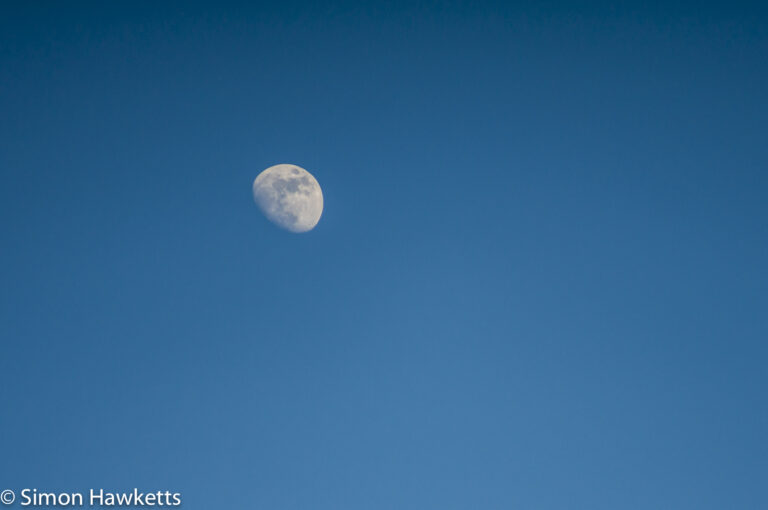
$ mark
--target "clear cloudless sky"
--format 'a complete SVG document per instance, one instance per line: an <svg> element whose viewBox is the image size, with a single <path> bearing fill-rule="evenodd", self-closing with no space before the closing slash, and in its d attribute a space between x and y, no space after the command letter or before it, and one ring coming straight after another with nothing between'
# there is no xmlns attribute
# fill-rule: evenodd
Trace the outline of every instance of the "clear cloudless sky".
<svg viewBox="0 0 768 510"><path fill-rule="evenodd" d="M187 509L765 509L768 497L768 11L754 3L597 2L586 7L562 2L356 2L341 3L3 2L0 19L0 489L180 491ZM262 169L277 163L296 163L314 174L323 188L326 211L314 231L296 236L269 223L253 203L250 184Z"/></svg>

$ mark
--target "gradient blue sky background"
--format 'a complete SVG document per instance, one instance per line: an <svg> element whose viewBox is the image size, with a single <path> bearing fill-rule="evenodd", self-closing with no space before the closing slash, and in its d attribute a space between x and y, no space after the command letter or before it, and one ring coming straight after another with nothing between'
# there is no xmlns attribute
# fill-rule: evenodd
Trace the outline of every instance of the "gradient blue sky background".
<svg viewBox="0 0 768 510"><path fill-rule="evenodd" d="M750 4L591 3L589 8L558 2L285 3L219 6L208 3L5 3L0 18L0 488L84 491L92 488L181 491L185 509L759 509L768 508L768 266L768 12ZM277 163L297 163L312 172L323 186L326 209L318 227L306 235L289 234L268 223L251 200L251 182L262 169Z"/></svg>

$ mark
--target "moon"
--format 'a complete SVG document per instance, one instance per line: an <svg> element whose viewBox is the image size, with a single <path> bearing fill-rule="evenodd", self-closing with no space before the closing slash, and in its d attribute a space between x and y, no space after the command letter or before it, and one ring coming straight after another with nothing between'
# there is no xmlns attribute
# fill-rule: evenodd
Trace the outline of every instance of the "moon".
<svg viewBox="0 0 768 510"><path fill-rule="evenodd" d="M295 233L307 232L315 227L320 219L323 209L323 198L322 191L318 182L308 171L298 166L290 164L279 164L270 167L261 172L254 181L253 186L254 201L269 220L280 227Z"/></svg>

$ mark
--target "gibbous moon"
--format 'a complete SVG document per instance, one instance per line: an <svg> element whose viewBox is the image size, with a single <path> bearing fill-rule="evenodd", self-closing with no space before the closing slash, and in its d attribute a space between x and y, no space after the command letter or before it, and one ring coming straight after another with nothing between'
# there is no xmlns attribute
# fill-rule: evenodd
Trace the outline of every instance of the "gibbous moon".
<svg viewBox="0 0 768 510"><path fill-rule="evenodd" d="M316 226L321 216L323 209L323 197L321 189L316 179L304 169L295 165L287 164L280 164L270 167L259 174L253 182L253 194L255 202L270 221L283 228L295 233L307 232Z"/></svg>

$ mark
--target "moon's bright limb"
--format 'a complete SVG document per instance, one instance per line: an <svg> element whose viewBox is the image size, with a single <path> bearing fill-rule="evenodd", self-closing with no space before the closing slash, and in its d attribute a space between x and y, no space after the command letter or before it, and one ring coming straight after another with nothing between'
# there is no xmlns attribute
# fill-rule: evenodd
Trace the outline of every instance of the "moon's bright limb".
<svg viewBox="0 0 768 510"><path fill-rule="evenodd" d="M323 209L323 197L321 189L316 179L304 169L295 165L287 164L280 164L270 167L259 174L253 182L253 195L256 203L267 217L275 224L292 232L299 233L308 231L315 227L321 216Z"/></svg>

